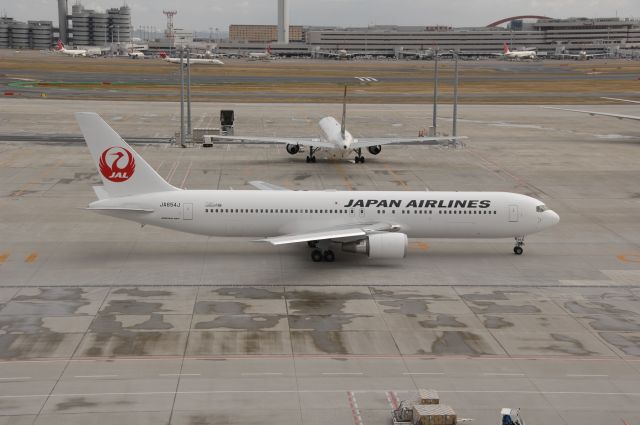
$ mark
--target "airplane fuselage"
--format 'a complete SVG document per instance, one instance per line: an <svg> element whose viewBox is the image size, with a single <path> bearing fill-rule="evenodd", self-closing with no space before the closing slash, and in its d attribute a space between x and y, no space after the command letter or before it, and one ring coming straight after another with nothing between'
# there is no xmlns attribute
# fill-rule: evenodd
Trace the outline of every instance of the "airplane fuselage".
<svg viewBox="0 0 640 425"><path fill-rule="evenodd" d="M557 223L559 217L552 210L538 211L543 202L524 195L501 192L453 192L289 191L252 191L181 190L99 200L91 203L88 208L100 213L141 223L191 233L210 236L264 237L304 231L309 232L330 227L390 223L396 230L414 238L497 238L518 237L540 231Z"/></svg>
<svg viewBox="0 0 640 425"><path fill-rule="evenodd" d="M341 124L333 117L325 117L320 120L319 124L321 135L321 139L326 142L333 144L337 150L350 151L350 147L353 141L352 135L347 131L345 130L343 137L341 130Z"/></svg>

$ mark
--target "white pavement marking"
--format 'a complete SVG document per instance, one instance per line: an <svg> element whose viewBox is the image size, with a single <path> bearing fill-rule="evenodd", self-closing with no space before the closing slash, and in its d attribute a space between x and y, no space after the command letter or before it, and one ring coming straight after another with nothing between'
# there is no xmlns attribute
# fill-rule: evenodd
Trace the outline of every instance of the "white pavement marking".
<svg viewBox="0 0 640 425"><path fill-rule="evenodd" d="M442 372L404 372L403 375L444 375L444 373Z"/></svg>
<svg viewBox="0 0 640 425"><path fill-rule="evenodd" d="M357 401L353 392L354 391L348 391L347 393L349 404L351 409L354 422L355 425L363 425L362 417L361 416L358 405L357 406Z"/></svg>
<svg viewBox="0 0 640 425"><path fill-rule="evenodd" d="M568 374L565 376L570 377L607 377L610 375L604 374Z"/></svg>
<svg viewBox="0 0 640 425"><path fill-rule="evenodd" d="M158 376L201 376L201 374L195 373L167 373L163 374L159 374Z"/></svg>
<svg viewBox="0 0 640 425"><path fill-rule="evenodd" d="M73 377L76 378L106 378L117 377L120 375L77 375Z"/></svg>
<svg viewBox="0 0 640 425"><path fill-rule="evenodd" d="M363 375L363 373L361 372L323 372L322 375Z"/></svg>
<svg viewBox="0 0 640 425"><path fill-rule="evenodd" d="M276 376L283 375L283 373L277 372L257 372L253 373L249 372L244 372L240 374L243 376Z"/></svg>
<svg viewBox="0 0 640 425"><path fill-rule="evenodd" d="M32 379L31 377L2 377L0 380L25 380Z"/></svg>
<svg viewBox="0 0 640 425"><path fill-rule="evenodd" d="M357 390L334 389L332 390L219 390L197 391L160 391L138 392L113 392L91 393L68 393L46 394L16 395L0 395L0 399L51 397L86 397L109 396L147 396L170 395L178 394L183 395L231 394L316 394L326 394L350 392L354 393L371 394L384 394L386 390L371 390L367 389ZM591 392L569 391L542 391L520 390L438 390L439 393L480 394L501 394L566 395L588 395L603 396L640 397L640 392ZM415 388L414 389L398 390L395 393L406 393L415 394Z"/></svg>
<svg viewBox="0 0 640 425"><path fill-rule="evenodd" d="M483 373L483 375L488 376L525 376L525 374L523 373Z"/></svg>

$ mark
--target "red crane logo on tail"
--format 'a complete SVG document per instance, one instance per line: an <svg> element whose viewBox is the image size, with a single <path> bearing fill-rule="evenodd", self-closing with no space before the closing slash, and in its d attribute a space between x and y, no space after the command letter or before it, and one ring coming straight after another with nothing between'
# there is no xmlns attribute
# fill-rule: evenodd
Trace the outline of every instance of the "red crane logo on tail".
<svg viewBox="0 0 640 425"><path fill-rule="evenodd" d="M123 147L114 147L107 148L101 155L99 163L100 173L108 180L114 182L123 182L129 179L133 175L135 168L135 161L131 152Z"/></svg>

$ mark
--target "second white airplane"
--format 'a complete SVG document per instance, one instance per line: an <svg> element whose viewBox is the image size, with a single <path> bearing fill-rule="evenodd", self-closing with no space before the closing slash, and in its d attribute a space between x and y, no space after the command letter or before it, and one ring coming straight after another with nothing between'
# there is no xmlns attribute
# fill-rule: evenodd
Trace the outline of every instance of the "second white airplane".
<svg viewBox="0 0 640 425"><path fill-rule="evenodd" d="M104 185L94 187L98 200L90 203L88 209L102 214L132 221L190 233L212 236L258 237L257 241L276 245L306 243L311 247L311 260L332 262L335 258L334 246L340 246L343 251L362 254L372 258L404 258L407 252L409 238L515 238L514 254L522 255L525 236L548 228L558 223L560 217L538 200L521 194L498 192L334 191L293 191L261 182L251 182L258 190L183 190L170 185L105 122L96 113L77 113L76 117Z"/></svg>
<svg viewBox="0 0 640 425"><path fill-rule="evenodd" d="M417 145L440 141L451 141L461 139L466 139L466 137L424 137L402 138L377 138L373 137L359 138L353 137L351 133L346 130L346 88L345 86L342 116L341 122L330 116L322 118L319 122L320 137L315 138L301 137L266 137L209 135L205 136L208 143L220 143L220 141L229 140L247 144L285 144L287 153L294 155L300 152L302 146L308 147L307 163L316 163L315 153L322 149L329 151L335 156L347 157L355 154L355 163L364 163L363 149L367 149L371 155L378 155L382 150L382 146L391 144L402 145Z"/></svg>

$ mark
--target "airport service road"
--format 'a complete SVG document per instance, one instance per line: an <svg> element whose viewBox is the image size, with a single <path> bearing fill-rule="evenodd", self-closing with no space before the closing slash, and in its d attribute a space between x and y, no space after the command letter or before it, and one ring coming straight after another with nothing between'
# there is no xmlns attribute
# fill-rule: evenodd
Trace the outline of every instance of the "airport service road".
<svg viewBox="0 0 640 425"><path fill-rule="evenodd" d="M639 289L566 287L558 288L469 287L361 287L120 287L2 288L0 294L0 424L152 423L323 424L385 424L398 400L415 398L418 388L437 388L443 403L452 404L461 418L473 418L475 423L495 423L500 407L521 406L529 424L552 423L590 425L640 421L640 353L637 340L640 333Z"/></svg>

